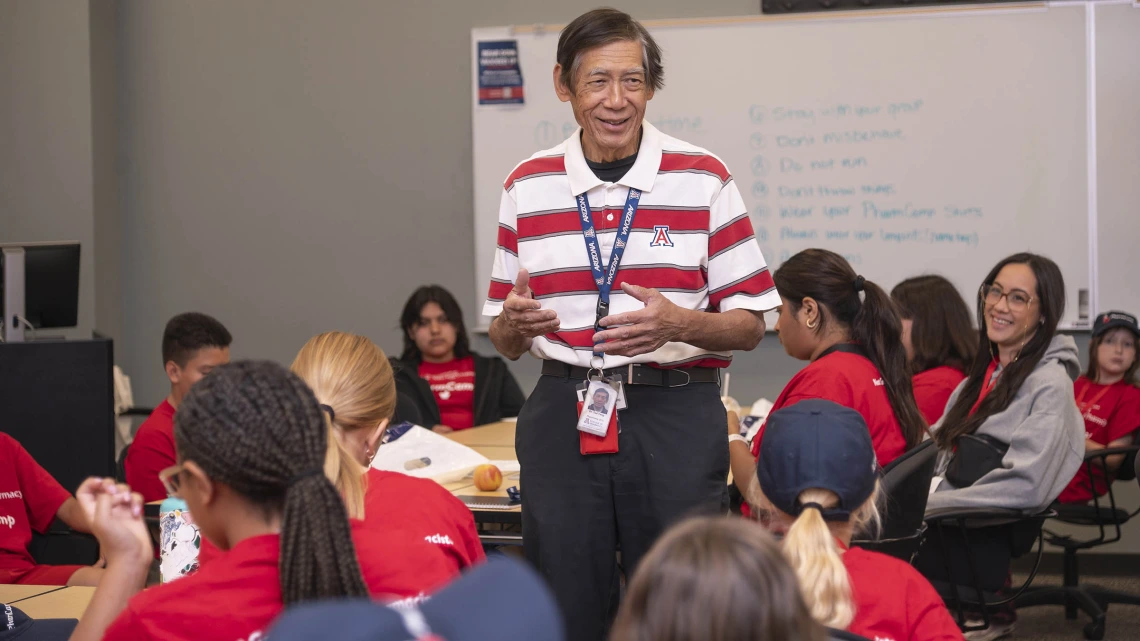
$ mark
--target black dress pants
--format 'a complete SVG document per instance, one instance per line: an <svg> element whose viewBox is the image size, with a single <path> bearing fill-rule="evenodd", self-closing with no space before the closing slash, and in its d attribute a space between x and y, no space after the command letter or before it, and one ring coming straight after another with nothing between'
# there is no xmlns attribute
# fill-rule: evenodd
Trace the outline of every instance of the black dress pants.
<svg viewBox="0 0 1140 641"><path fill-rule="evenodd" d="M728 447L725 415L716 383L697 383L671 388L635 385L625 385L628 408L619 412L619 453L580 455L575 388L581 380L543 375L519 415L516 434L516 449L521 468L524 553L550 584L565 618L569 641L604 641L617 608L620 576L615 553L620 547L622 566L628 577L663 530L685 516L700 513L725 513L727 506Z"/></svg>

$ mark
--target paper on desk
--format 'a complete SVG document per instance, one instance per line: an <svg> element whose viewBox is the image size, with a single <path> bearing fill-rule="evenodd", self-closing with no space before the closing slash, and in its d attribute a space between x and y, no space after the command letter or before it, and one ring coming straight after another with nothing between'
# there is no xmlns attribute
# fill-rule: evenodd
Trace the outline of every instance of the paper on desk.
<svg viewBox="0 0 1140 641"><path fill-rule="evenodd" d="M502 421L500 422L513 423L517 422L517 417L507 417L500 420Z"/></svg>
<svg viewBox="0 0 1140 641"><path fill-rule="evenodd" d="M470 448L422 427L414 426L398 439L380 447L372 463L372 467L381 470L398 472L421 478L429 478L442 484L459 480L470 474L478 465L489 462L487 458Z"/></svg>

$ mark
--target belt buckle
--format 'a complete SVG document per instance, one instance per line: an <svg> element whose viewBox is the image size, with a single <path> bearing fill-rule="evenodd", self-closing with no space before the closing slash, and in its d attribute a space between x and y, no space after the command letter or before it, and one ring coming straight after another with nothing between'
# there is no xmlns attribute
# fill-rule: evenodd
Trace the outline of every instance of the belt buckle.
<svg viewBox="0 0 1140 641"><path fill-rule="evenodd" d="M630 362L632 363L627 364L626 379L626 384L634 385L638 384L633 381L634 363Z"/></svg>
<svg viewBox="0 0 1140 641"><path fill-rule="evenodd" d="M688 371L681 369L683 370L669 370L672 371L677 371L684 374L686 378L685 382L677 385L667 385L666 388L672 388L686 386L691 382L691 377Z"/></svg>

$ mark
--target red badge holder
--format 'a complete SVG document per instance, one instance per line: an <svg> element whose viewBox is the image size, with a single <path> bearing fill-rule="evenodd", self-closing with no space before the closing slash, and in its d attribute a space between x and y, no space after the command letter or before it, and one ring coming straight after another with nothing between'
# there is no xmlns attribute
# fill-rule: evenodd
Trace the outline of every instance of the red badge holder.
<svg viewBox="0 0 1140 641"><path fill-rule="evenodd" d="M618 453L618 435L619 431L617 416L618 412L615 408L610 414L610 421L605 437L600 437L579 430L580 444L580 451L582 455L605 454ZM580 416L583 410L584 402L579 400L576 407Z"/></svg>

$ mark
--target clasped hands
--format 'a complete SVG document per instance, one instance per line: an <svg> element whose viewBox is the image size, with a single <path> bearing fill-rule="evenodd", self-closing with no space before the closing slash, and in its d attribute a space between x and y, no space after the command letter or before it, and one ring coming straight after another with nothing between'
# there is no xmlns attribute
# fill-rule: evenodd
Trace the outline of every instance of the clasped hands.
<svg viewBox="0 0 1140 641"><path fill-rule="evenodd" d="M677 340L685 328L683 310L655 289L642 287L622 282L621 290L644 304L644 309L606 316L598 322L602 330L594 333L592 338L597 351L620 356L633 356L655 351L668 342ZM519 273L514 286L504 302L502 317L511 332L529 339L557 331L562 326L554 310L542 308L529 285L529 273L524 268Z"/></svg>

